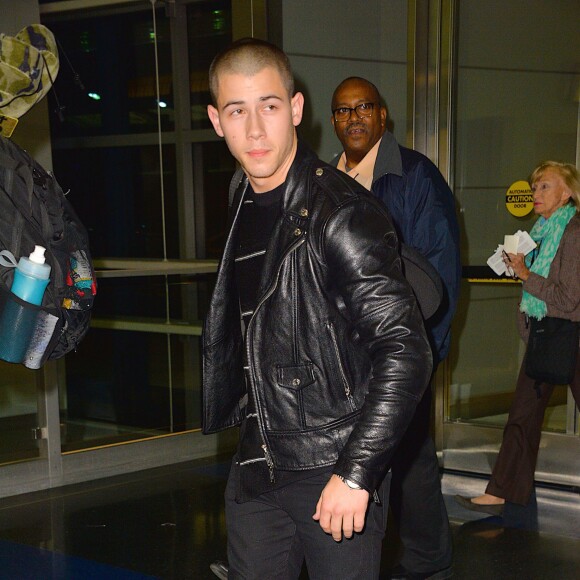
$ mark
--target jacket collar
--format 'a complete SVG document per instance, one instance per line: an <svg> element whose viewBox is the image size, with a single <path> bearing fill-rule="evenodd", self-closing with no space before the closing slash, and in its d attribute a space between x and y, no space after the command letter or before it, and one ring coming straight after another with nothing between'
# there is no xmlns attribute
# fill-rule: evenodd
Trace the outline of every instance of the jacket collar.
<svg viewBox="0 0 580 580"><path fill-rule="evenodd" d="M402 177L402 160L399 146L394 136L390 132L386 131L381 140L373 173L373 183L381 176L388 173Z"/></svg>
<svg viewBox="0 0 580 580"><path fill-rule="evenodd" d="M284 211L289 211L301 215L301 210L307 202L306 196L309 190L308 184L310 180L309 171L313 163L319 159L299 138L295 157L290 167L284 183L284 192L282 196L282 206ZM234 210L233 218L236 218L239 209L245 197L248 185L248 179L241 169L238 169L232 180L230 187L230 195L232 199L232 207Z"/></svg>
<svg viewBox="0 0 580 580"><path fill-rule="evenodd" d="M373 183L383 175L390 173L402 177L402 160L399 145L392 133L386 131L381 140L373 173ZM342 153L333 158L330 165L337 167L339 161Z"/></svg>
<svg viewBox="0 0 580 580"><path fill-rule="evenodd" d="M304 144L299 140L295 157L290 167L284 183L284 191L282 197L282 210L280 216L274 225L262 269L262 274L259 289L259 297L265 293L272 282L280 262L289 250L304 241L308 230L311 211L311 188L313 169L313 165L319 161L316 155ZM234 215L231 230L227 240L224 255L233 262L234 249L239 221L240 209L246 194L248 181L244 175L238 186L233 207Z"/></svg>
<svg viewBox="0 0 580 580"><path fill-rule="evenodd" d="M289 212L298 215L302 215L303 208L308 209L311 177L311 167L318 159L314 153L299 139L295 157L286 177L282 204L285 212Z"/></svg>

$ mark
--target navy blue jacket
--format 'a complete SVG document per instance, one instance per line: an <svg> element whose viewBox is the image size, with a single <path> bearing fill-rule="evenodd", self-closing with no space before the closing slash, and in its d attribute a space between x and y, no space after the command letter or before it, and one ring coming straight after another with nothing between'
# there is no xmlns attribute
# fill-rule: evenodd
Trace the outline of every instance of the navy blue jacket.
<svg viewBox="0 0 580 580"><path fill-rule="evenodd" d="M373 173L372 191L387 207L400 240L414 248L427 258L442 278L444 289L443 301L437 313L425 323L436 363L444 359L449 351L451 322L456 308L461 280L461 265L459 247L459 228L456 215L454 197L448 185L438 169L427 157L416 151L400 146L392 134L385 131L381 141ZM337 167L339 155L330 163Z"/></svg>

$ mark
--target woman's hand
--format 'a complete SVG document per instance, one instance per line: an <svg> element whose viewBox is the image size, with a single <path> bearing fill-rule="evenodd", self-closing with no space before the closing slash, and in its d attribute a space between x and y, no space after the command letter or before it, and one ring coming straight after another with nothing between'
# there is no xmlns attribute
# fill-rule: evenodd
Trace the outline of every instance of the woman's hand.
<svg viewBox="0 0 580 580"><path fill-rule="evenodd" d="M525 282L528 278L531 271L525 265L524 255L520 253L517 254L507 253L508 259L503 258L507 268L511 268L516 276Z"/></svg>

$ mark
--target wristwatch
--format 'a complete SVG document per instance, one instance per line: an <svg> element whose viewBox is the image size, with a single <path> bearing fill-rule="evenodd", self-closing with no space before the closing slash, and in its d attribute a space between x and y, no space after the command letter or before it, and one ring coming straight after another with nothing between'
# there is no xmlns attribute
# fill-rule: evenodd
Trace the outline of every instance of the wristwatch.
<svg viewBox="0 0 580 580"><path fill-rule="evenodd" d="M346 479L342 476L341 475L337 475L337 477L351 489L356 490L360 490L363 488L358 484L348 479Z"/></svg>

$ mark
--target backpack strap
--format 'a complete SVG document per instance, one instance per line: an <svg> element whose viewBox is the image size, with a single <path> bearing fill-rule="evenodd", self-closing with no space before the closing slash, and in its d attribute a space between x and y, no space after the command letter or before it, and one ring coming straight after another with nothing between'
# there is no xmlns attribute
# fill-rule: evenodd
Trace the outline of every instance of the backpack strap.
<svg viewBox="0 0 580 580"><path fill-rule="evenodd" d="M18 168L19 162L12 157L8 155L2 150L0 148L0 165L6 168L10 169L14 171Z"/></svg>
<svg viewBox="0 0 580 580"><path fill-rule="evenodd" d="M228 207L231 208L232 206L235 194L239 186L242 182L245 176L245 174L242 168L238 167L235 172L231 179L229 188Z"/></svg>
<svg viewBox="0 0 580 580"><path fill-rule="evenodd" d="M47 243L57 241L62 237L64 231L63 210L59 195L54 195L55 181L51 174L47 172L23 150L18 151L21 160L0 150L0 165L6 169L4 182L0 185L17 209L15 222L12 233L12 247L15 254L20 254L20 242L25 220L35 223L42 237ZM27 192L26 196L20 195L14 195L15 185L14 179L21 178ZM36 209L38 209L36 219L32 219ZM37 198L38 207L34 206Z"/></svg>
<svg viewBox="0 0 580 580"><path fill-rule="evenodd" d="M40 195L46 211L42 211L42 224L43 238L53 242L58 242L64 234L64 230L65 226L63 217L64 213L63 202L64 194L51 173L46 171L32 159L31 169L34 183L37 188L41 187ZM41 194L46 193L46 195Z"/></svg>
<svg viewBox="0 0 580 580"><path fill-rule="evenodd" d="M34 182L31 169L25 165L22 161L19 161L0 151L0 164L8 170L6 182L1 186L10 197L18 209L25 215L31 215ZM19 197L14 198L11 194L13 185L13 179L15 174L19 175L25 183L28 194L26 200L27 204ZM23 172L23 168L29 169Z"/></svg>
<svg viewBox="0 0 580 580"><path fill-rule="evenodd" d="M11 244L10 248L15 255L19 257L21 250L21 239L25 223L25 216L32 216L32 210L33 183L31 171L22 171L24 164L20 161L0 150L0 165L4 170L4 178L0 184L0 187L12 202L16 209L14 216L14 222L11 229ZM15 178L19 177L24 181L27 193L26 197L18 195L13 195Z"/></svg>

